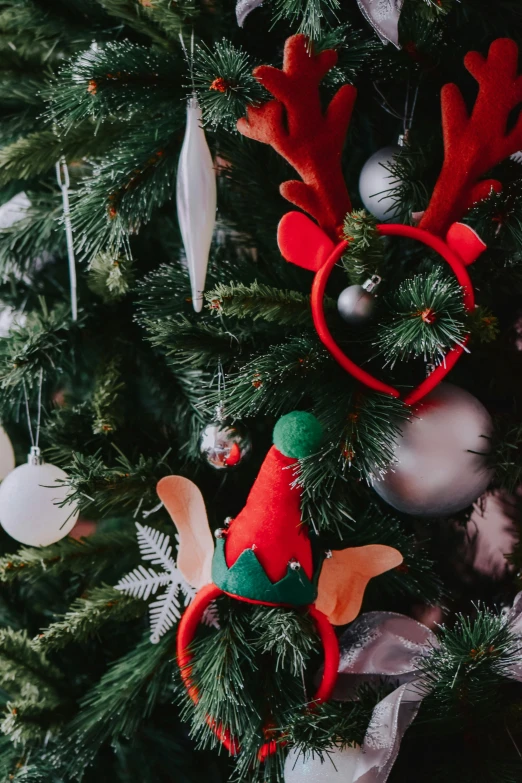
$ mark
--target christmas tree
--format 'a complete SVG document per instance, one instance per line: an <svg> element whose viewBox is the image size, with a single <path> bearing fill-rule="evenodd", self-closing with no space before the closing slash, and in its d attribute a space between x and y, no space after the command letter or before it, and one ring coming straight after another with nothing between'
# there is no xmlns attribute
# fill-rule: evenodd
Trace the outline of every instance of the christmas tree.
<svg viewBox="0 0 522 783"><path fill-rule="evenodd" d="M0 781L191 783L315 781L319 783L514 783L522 778L522 602L516 597L521 585L522 352L522 116L522 12L519 0L279 0L194 3L190 0L3 0L0 4L0 478L0 682L2 703ZM500 512L510 537L496 562L478 555Z"/></svg>

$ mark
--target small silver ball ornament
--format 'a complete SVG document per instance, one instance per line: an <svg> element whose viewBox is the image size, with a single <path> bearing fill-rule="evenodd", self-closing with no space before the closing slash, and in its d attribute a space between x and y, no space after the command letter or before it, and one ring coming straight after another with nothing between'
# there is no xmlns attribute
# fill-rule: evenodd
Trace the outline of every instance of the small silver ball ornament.
<svg viewBox="0 0 522 783"><path fill-rule="evenodd" d="M399 184L397 177L390 170L395 158L400 154L402 148L398 145L383 147L373 154L366 162L361 171L359 181L359 193L364 206L374 217L383 222L391 222L397 217L399 209L396 200L392 198L388 192Z"/></svg>
<svg viewBox="0 0 522 783"><path fill-rule="evenodd" d="M370 320L374 314L375 300L373 292L382 279L375 274L361 285L352 285L344 289L339 296L337 302L337 308L340 315L343 320L348 323L355 326L364 324Z"/></svg>
<svg viewBox="0 0 522 783"><path fill-rule="evenodd" d="M215 420L209 423L203 430L200 436L199 445L200 453L208 464L216 470L230 469L240 465L250 453L252 448L251 438L247 430L238 422L231 423L222 417L222 412L218 409Z"/></svg>
<svg viewBox="0 0 522 783"><path fill-rule="evenodd" d="M396 461L382 478L376 477L372 486L380 497L399 511L416 516L446 516L469 506L487 489L494 473L487 460L493 428L492 419L482 403L467 391L448 383L442 383L412 409L412 418L401 425L402 432L393 443Z"/></svg>

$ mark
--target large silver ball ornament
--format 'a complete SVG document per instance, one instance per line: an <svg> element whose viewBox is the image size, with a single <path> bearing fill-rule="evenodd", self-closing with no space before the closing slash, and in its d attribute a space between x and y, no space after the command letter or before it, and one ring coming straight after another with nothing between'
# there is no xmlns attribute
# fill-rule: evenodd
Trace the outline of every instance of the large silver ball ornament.
<svg viewBox="0 0 522 783"><path fill-rule="evenodd" d="M387 192L396 187L398 183L397 177L389 170L394 162L394 158L400 154L402 148L397 145L382 148L375 153L367 160L362 169L359 180L359 192L365 208L375 217L379 220L385 222L394 220L397 216L399 211L398 204Z"/></svg>
<svg viewBox="0 0 522 783"><path fill-rule="evenodd" d="M411 419L401 425L402 433L393 444L396 461L382 478L376 477L373 486L379 496L399 511L418 516L446 516L467 507L486 490L492 478L493 472L487 461L493 425L490 415L482 404L468 392L448 383L442 383L413 409Z"/></svg>
<svg viewBox="0 0 522 783"><path fill-rule="evenodd" d="M246 429L238 422L231 423L220 419L216 419L207 425L203 430L200 436L199 445L200 453L209 465L215 469L222 470L237 467L250 454L252 446L250 435Z"/></svg>

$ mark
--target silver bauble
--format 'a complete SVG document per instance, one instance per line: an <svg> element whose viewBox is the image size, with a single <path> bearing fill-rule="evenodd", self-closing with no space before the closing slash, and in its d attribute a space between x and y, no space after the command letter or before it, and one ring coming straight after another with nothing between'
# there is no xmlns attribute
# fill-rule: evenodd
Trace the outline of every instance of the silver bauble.
<svg viewBox="0 0 522 783"><path fill-rule="evenodd" d="M412 418L401 425L402 435L397 438L394 447L396 461L382 478L377 477L372 485L379 496L399 511L418 516L444 516L457 512L474 502L488 487L493 473L487 461L493 425L490 415L482 404L468 392L448 383L442 383L412 409Z"/></svg>
<svg viewBox="0 0 522 783"><path fill-rule="evenodd" d="M218 470L229 469L237 466L249 455L252 447L250 435L242 425L236 422L232 423L218 418L207 425L200 435L199 446L200 452L209 465Z"/></svg>
<svg viewBox="0 0 522 783"><path fill-rule="evenodd" d="M370 320L374 311L375 301L374 296L361 285L351 285L343 290L339 296L337 302L337 308L340 315L344 321L353 325L360 325Z"/></svg>
<svg viewBox="0 0 522 783"><path fill-rule="evenodd" d="M367 160L362 169L359 180L359 192L365 208L380 221L389 222L395 219L399 211L397 202L387 192L398 185L397 177L389 170L396 156L401 153L402 148L397 145L381 148Z"/></svg>

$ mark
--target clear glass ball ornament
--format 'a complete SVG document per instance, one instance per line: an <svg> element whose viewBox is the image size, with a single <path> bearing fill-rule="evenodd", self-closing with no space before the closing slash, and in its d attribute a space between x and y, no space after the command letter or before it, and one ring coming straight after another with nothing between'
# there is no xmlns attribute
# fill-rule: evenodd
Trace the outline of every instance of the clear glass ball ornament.
<svg viewBox="0 0 522 783"><path fill-rule="evenodd" d="M211 467L217 470L223 470L235 468L243 462L251 452L252 446L250 435L245 427L238 422L231 422L225 418L222 406L218 406L215 419L204 428L199 438L199 449L202 456Z"/></svg>

